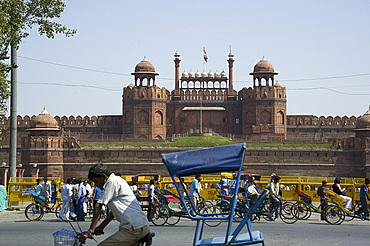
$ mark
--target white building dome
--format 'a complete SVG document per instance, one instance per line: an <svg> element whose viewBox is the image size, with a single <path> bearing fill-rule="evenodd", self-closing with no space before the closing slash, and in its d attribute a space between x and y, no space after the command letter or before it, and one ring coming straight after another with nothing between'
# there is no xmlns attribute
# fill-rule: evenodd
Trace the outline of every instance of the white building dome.
<svg viewBox="0 0 370 246"><path fill-rule="evenodd" d="M219 78L220 76L220 74L217 69L214 74L215 79L216 78Z"/></svg>
<svg viewBox="0 0 370 246"><path fill-rule="evenodd" d="M211 69L208 74L208 77L213 78L214 76L214 75L211 71Z"/></svg>
<svg viewBox="0 0 370 246"><path fill-rule="evenodd" d="M199 71L197 70L195 74L196 79L197 78L201 77L201 75Z"/></svg>
<svg viewBox="0 0 370 246"><path fill-rule="evenodd" d="M207 74L204 69L201 75L203 77L207 77Z"/></svg>
<svg viewBox="0 0 370 246"><path fill-rule="evenodd" d="M221 73L221 78L225 78L226 76L226 72L223 70Z"/></svg>
<svg viewBox="0 0 370 246"><path fill-rule="evenodd" d="M194 71L193 73L191 69L189 73L189 78L194 78Z"/></svg>
<svg viewBox="0 0 370 246"><path fill-rule="evenodd" d="M186 77L184 78L188 77L188 73L184 70L183 74L182 72L182 77Z"/></svg>

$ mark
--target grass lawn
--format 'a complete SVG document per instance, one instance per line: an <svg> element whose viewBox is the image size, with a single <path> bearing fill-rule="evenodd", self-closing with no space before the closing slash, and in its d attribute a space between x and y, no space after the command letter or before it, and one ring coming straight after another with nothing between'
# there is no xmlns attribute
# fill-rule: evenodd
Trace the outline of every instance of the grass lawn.
<svg viewBox="0 0 370 246"><path fill-rule="evenodd" d="M81 148L109 148L138 147L164 148L168 147L170 148L172 147L187 148L212 147L233 144L242 142L234 142L229 139L225 137L203 136L194 136L190 137L186 137L176 138L171 142L80 142ZM247 148L330 148L331 144L329 143L282 143L260 142L247 142Z"/></svg>

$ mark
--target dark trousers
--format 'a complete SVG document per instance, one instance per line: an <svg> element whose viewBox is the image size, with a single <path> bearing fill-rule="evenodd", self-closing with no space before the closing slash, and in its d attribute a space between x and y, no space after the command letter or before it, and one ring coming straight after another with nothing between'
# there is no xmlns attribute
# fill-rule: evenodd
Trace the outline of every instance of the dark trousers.
<svg viewBox="0 0 370 246"><path fill-rule="evenodd" d="M360 198L361 204L362 205L360 209L359 210L360 214L362 212L364 212L365 217L367 218L369 217L368 206L367 202L367 198L366 197L364 198Z"/></svg>
<svg viewBox="0 0 370 246"><path fill-rule="evenodd" d="M271 205L270 203L270 208L269 208L271 212L275 212L277 208L278 208L280 204L280 200L275 196L271 195L270 197Z"/></svg>
<svg viewBox="0 0 370 246"><path fill-rule="evenodd" d="M152 205L153 207L151 198L148 198L148 206L147 215L147 219L150 221L152 218Z"/></svg>
<svg viewBox="0 0 370 246"><path fill-rule="evenodd" d="M320 199L321 207L321 220L325 220L325 216L324 214L326 210L327 206L328 203L327 198L322 198Z"/></svg>
<svg viewBox="0 0 370 246"><path fill-rule="evenodd" d="M85 220L85 216L83 208L84 199L79 199L77 203L76 213L77 215L77 220L79 221L83 221Z"/></svg>

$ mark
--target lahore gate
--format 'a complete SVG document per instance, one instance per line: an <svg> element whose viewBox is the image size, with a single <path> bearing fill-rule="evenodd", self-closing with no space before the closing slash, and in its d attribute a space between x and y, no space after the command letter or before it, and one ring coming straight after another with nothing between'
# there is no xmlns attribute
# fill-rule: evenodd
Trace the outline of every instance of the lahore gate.
<svg viewBox="0 0 370 246"><path fill-rule="evenodd" d="M150 171L165 174L165 169L161 163L160 154L164 152L172 152L181 150L133 149L84 149L79 147L79 142L123 142L138 141L142 142L161 141L171 141L174 137L208 135L228 137L236 141L333 143L331 149L313 149L309 150L289 149L282 150L274 149L247 149L245 164L251 172L257 172L263 175L280 169L280 175L322 175L327 176L343 175L355 177L370 177L370 109L361 117L343 117L304 115L287 115L287 101L286 88L276 82L275 78L278 74L274 69L273 65L263 58L254 67L250 74L253 79L252 85L238 91L234 90L233 70L234 54L230 52L226 60L227 68L222 71L205 71L193 70L180 72L180 55L177 51L174 56L174 89L170 91L156 86L156 77L160 75L146 58L137 64L132 73L133 82L123 88L121 115L77 116L51 116L45 109L37 116L18 116L18 146L17 163L22 167L17 169L17 176L57 176L66 177L83 175L92 164L99 162L110 164L112 169L124 173L131 174ZM4 164L0 168L0 181L6 175L9 149L9 118L3 118L0 123L5 129L2 134L0 160Z"/></svg>

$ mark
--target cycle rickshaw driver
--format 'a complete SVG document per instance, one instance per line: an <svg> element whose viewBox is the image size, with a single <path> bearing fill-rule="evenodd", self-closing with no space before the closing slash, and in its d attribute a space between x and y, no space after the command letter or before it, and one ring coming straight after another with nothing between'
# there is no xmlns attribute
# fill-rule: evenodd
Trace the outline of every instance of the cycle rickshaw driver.
<svg viewBox="0 0 370 246"><path fill-rule="evenodd" d="M98 201L94 210L93 218L89 230L81 234L80 238L80 242L84 243L88 237L92 237L94 234L99 235L103 234L104 229L115 217L120 224L118 232L114 233L99 244L100 246L109 245L140 245L139 240L149 234L149 224L146 216L143 212L139 203L131 189L125 180L109 171L108 166L104 164L96 164L90 168L88 176L89 180L93 181L95 185L102 189L101 197ZM103 204L107 206L110 211L106 219L98 226L96 226L100 218L101 210Z"/></svg>

